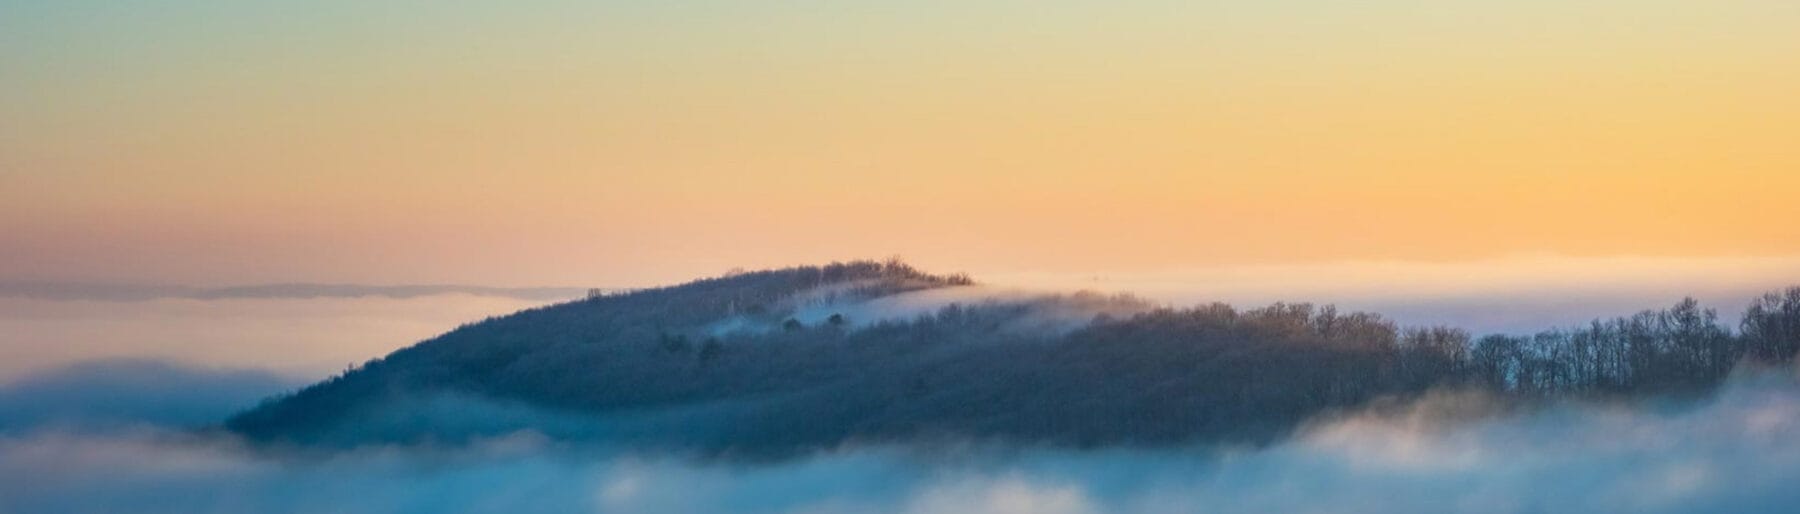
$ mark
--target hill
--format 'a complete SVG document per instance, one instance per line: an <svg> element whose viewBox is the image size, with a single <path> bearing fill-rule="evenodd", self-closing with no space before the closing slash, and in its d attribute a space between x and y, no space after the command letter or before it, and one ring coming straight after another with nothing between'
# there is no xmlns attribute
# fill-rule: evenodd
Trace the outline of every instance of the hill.
<svg viewBox="0 0 1800 514"><path fill-rule="evenodd" d="M1440 388L1480 389L1520 401L1567 397L1628 398L1661 393L1704 394L1741 364L1790 362L1800 342L1800 287L1755 300L1737 331L1719 325L1714 314L1688 299L1671 308L1525 337L1497 335L1478 338L1449 327L1402 328L1374 313L1347 313L1302 303L1241 310L1224 304L1168 309L1126 296L1019 294L983 289L966 277L932 275L898 262L861 262L738 274L554 305L469 324L235 415L225 427L259 443L317 447L446 442L530 429L560 440L756 457L774 457L856 443L998 441L1076 447L1193 443L1258 445L1280 439L1315 415Z"/></svg>

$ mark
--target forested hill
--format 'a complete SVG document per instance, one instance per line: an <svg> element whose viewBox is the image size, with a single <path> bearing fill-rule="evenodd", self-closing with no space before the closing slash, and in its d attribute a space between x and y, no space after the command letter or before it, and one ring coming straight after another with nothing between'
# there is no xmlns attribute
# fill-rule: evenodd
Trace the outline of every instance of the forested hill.
<svg viewBox="0 0 1800 514"><path fill-rule="evenodd" d="M1378 315L1295 303L1240 310L1222 303L1170 310L1125 296L1005 294L974 286L967 277L929 275L897 262L857 262L740 274L550 306L469 324L241 413L225 427L263 444L336 447L384 443L450 442L529 429L562 440L721 454L777 456L856 443L996 441L1081 447L1189 443L1258 444L1280 439L1311 416L1385 397L1405 397L1436 388L1475 388L1524 401L1565 396L1618 398L1667 393L1704 393L1739 366L1790 362L1800 344L1800 287L1754 300L1739 327L1721 327L1713 313L1688 300L1662 310L1524 337L1479 336L1449 327L1402 328Z"/></svg>

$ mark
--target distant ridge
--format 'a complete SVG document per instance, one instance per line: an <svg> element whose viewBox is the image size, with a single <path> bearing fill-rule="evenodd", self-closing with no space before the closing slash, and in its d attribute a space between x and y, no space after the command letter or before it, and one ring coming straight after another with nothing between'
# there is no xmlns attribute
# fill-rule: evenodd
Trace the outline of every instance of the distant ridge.
<svg viewBox="0 0 1800 514"><path fill-rule="evenodd" d="M10 297L57 301L137 302L161 299L191 299L195 300L349 298L369 297L410 298L451 294L461 294L548 302L577 299L591 293L592 288L561 287L498 287L448 284L413 285L386 285L287 283L221 287L200 287L169 285L19 281L15 282L0 282L0 297ZM619 291L619 289L599 289L603 291Z"/></svg>

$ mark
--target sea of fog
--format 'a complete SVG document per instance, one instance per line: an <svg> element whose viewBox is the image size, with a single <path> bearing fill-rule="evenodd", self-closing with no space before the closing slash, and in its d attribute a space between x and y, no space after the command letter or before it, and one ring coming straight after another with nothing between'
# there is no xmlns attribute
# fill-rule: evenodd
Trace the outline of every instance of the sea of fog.
<svg viewBox="0 0 1800 514"><path fill-rule="evenodd" d="M546 303L546 299L456 292L442 294L136 298L0 295L0 514L51 512L500 512L1035 513L1316 512L1680 512L1786 511L1799 502L1800 374L1785 369L1737 376L1717 395L1700 399L1670 399L1633 406L1569 404L1528 412L1492 408L1484 397L1446 394L1318 419L1289 441L1265 448L1065 449L976 445L956 448L846 447L776 462L727 462L593 446L573 447L526 431L465 446L375 447L328 453L266 451L202 429L257 401L471 321ZM1678 273L1617 272L1666 278L1589 282L1579 288L1491 279L1445 288L1479 269L1439 268L1423 278L1381 278L1376 269L1257 269L1199 275L1112 277L1105 280L1021 274L996 281L1036 287L1102 283L1176 305L1218 299L1246 305L1276 300L1319 300L1388 312L1404 323L1450 323L1483 331L1522 332L1671 304L1683 294L1695 294L1730 316L1753 295L1785 284L1767 280L1674 280ZM1327 290L1303 287L1308 278L1347 273L1371 276L1359 286ZM1204 287L1130 287L1184 281Z"/></svg>
<svg viewBox="0 0 1800 514"><path fill-rule="evenodd" d="M62 412L68 421L0 432L0 513L142 512L146 513L341 512L873 513L1496 512L1782 512L1800 500L1800 444L1800 382L1791 370L1737 377L1714 398L1630 407L1569 404L1529 413L1490 408L1484 397L1448 394L1323 418L1289 441L1265 448L1060 449L1021 447L846 447L776 462L715 461L613 448L568 446L525 432L454 447L372 447L328 453L294 453L248 448L230 437L183 429L195 419L144 410L136 420L80 418L81 412ZM187 394L219 396L202 386L239 387L244 381L189 369ZM34 401L92 398L77 379L54 387L36 386ZM151 391L157 402L179 401L167 391ZM0 404L12 409L21 400L0 395Z"/></svg>

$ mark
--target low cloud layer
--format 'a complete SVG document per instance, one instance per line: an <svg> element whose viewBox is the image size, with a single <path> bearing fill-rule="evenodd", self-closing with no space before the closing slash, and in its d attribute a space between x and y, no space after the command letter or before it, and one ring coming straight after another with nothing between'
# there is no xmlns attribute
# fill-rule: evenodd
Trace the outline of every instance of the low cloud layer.
<svg viewBox="0 0 1800 514"><path fill-rule="evenodd" d="M1265 449L1063 450L983 446L926 449L895 447L855 448L774 463L719 462L563 445L525 432L458 447L387 447L304 455L252 450L229 438L144 427L95 433L50 429L0 436L0 512L529 512L994 513L1359 512L1776 512L1800 502L1800 446L1800 383L1791 372L1740 377L1715 396L1701 400L1668 400L1633 406L1567 403L1527 412L1501 408L1478 396L1444 394L1320 420L1291 441Z"/></svg>

